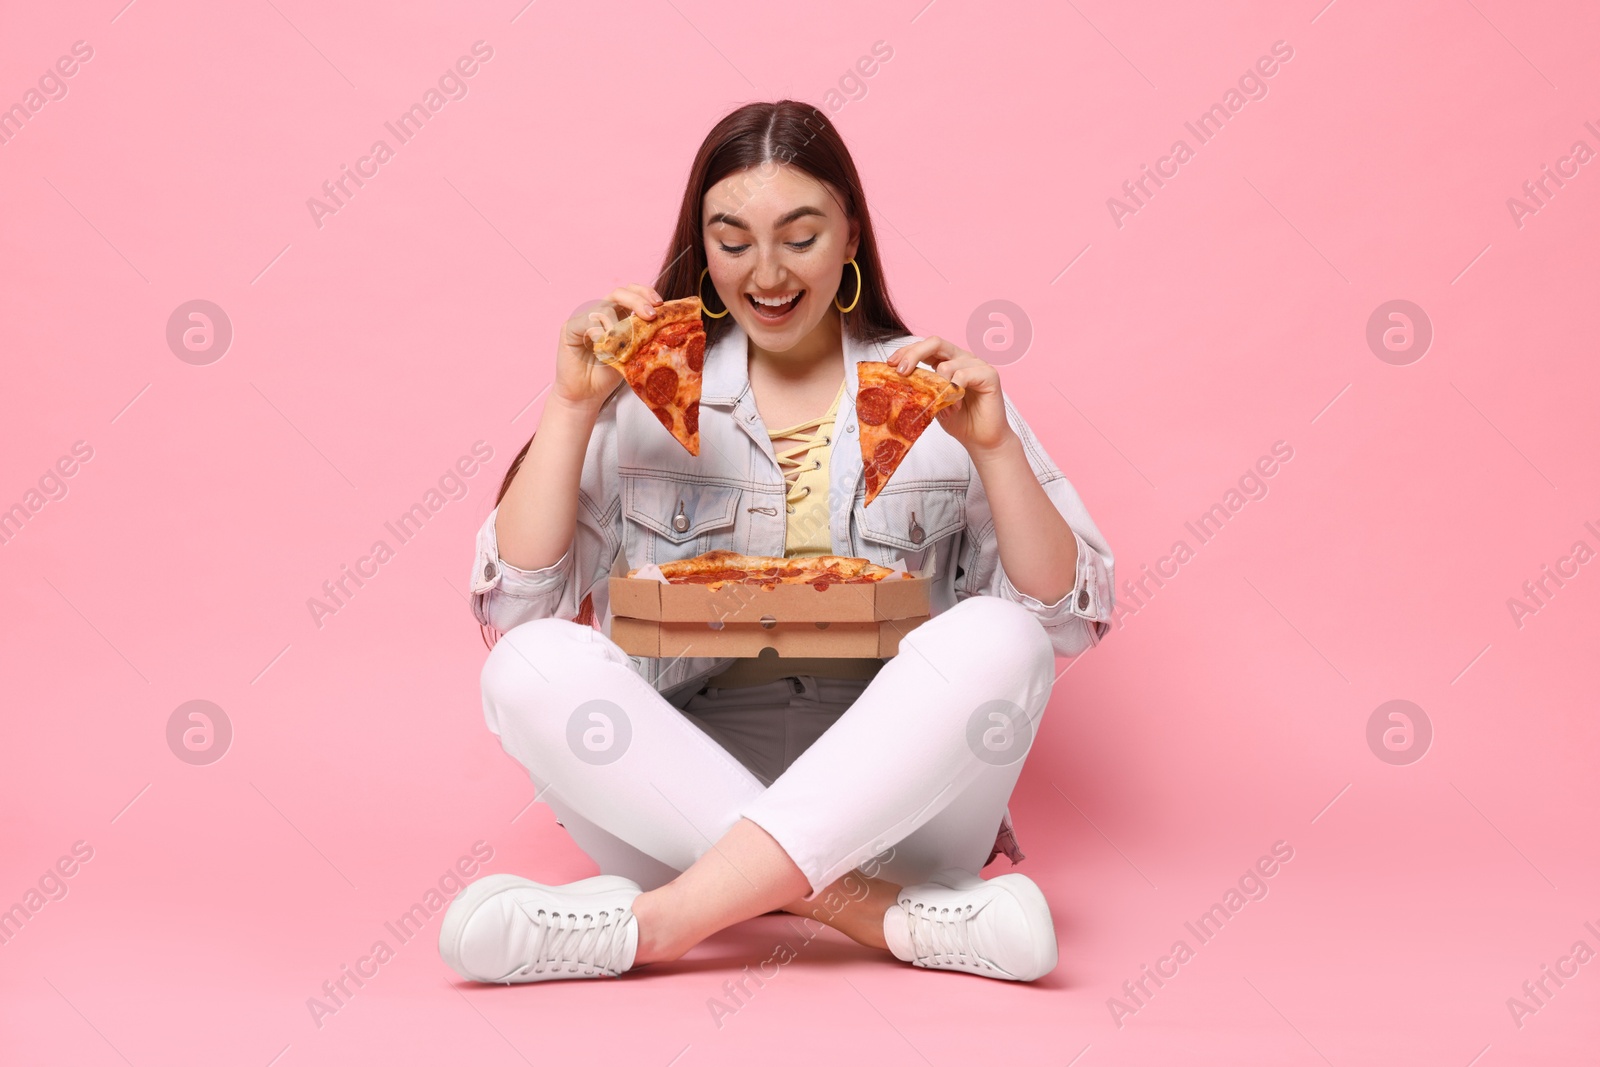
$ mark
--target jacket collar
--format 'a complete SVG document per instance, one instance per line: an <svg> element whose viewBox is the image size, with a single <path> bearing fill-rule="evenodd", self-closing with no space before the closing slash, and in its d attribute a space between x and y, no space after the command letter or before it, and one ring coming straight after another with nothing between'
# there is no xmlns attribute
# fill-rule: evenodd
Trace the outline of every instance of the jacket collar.
<svg viewBox="0 0 1600 1067"><path fill-rule="evenodd" d="M748 369L748 338L739 325L734 321L707 354L702 377L701 403L731 407L749 390ZM883 359L887 353L915 339L908 336L884 342L860 343L844 332L842 344L846 375L845 395L849 410L848 414L853 415L853 404L857 383L855 366L859 361ZM846 414L845 406L841 404L840 417Z"/></svg>

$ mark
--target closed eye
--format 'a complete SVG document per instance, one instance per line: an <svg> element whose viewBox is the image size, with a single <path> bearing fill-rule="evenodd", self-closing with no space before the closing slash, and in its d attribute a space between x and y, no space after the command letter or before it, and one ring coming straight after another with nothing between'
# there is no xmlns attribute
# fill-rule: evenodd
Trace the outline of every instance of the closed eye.
<svg viewBox="0 0 1600 1067"><path fill-rule="evenodd" d="M747 244L733 246L719 242L719 247L724 253L733 254L741 253L751 247ZM803 251L813 246L817 239L815 235L802 242L787 242L790 247L798 251Z"/></svg>

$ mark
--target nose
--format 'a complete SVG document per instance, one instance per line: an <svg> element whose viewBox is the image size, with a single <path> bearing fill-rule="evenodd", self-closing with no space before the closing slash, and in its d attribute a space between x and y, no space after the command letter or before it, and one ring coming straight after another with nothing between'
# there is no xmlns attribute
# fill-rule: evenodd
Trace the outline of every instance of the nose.
<svg viewBox="0 0 1600 1067"><path fill-rule="evenodd" d="M784 278L785 271L778 259L777 251L768 249L760 252L752 280L757 287L769 291L777 289Z"/></svg>

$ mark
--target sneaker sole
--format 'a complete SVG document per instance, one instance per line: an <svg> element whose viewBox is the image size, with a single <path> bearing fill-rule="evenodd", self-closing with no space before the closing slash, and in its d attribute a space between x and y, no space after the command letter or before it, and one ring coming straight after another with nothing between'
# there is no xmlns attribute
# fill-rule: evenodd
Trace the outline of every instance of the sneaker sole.
<svg viewBox="0 0 1600 1067"><path fill-rule="evenodd" d="M467 925L480 907L495 896L508 890L535 887L545 890L559 888L562 894L610 891L632 885L629 880L620 876L599 875L557 887L551 887L520 876L502 873L485 876L475 881L448 905L439 936L439 950L441 957L459 976L481 983L500 983L503 978L473 975L466 970L462 961L460 942Z"/></svg>

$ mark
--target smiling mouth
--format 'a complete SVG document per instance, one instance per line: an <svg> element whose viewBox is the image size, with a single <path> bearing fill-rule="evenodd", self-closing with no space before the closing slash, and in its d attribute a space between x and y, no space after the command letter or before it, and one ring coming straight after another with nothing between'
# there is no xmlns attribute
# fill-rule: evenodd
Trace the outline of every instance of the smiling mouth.
<svg viewBox="0 0 1600 1067"><path fill-rule="evenodd" d="M806 291L801 289L791 299L780 305L768 305L757 301L753 294L748 293L744 294L748 303L756 315L758 319L768 322L777 322L784 319L791 314L803 298Z"/></svg>

